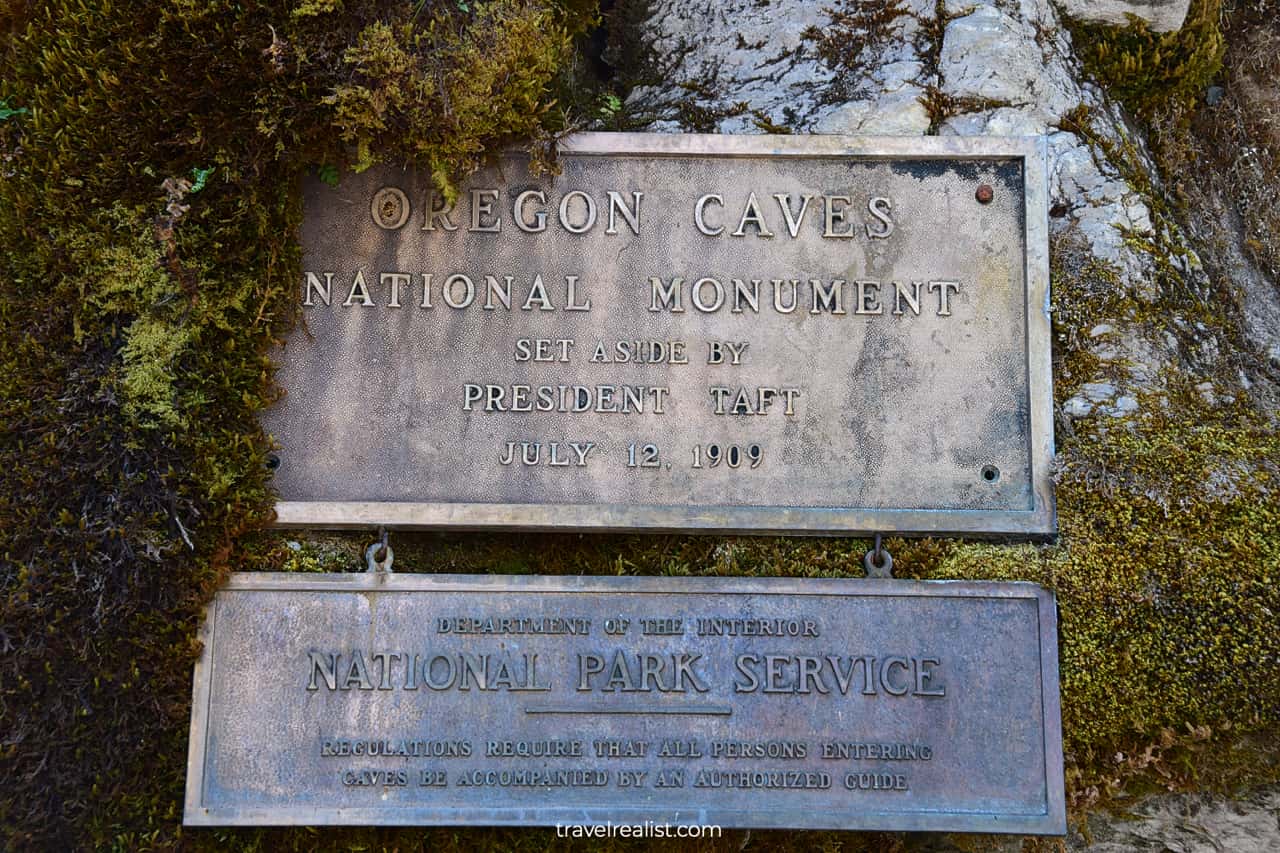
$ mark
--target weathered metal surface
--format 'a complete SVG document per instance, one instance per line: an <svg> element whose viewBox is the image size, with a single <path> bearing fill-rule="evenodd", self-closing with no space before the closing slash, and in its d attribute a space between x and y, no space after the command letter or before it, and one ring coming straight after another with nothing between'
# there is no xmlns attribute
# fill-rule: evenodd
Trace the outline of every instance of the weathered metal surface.
<svg viewBox="0 0 1280 853"><path fill-rule="evenodd" d="M559 177L533 177L515 155L468 181L453 213L436 213L428 175L387 167L345 177L336 189L313 180L305 184L304 275L298 284L303 320L283 350L278 380L287 393L264 421L279 443L280 524L719 530L802 533L883 531L1043 535L1053 533L1046 209L1042 144L1036 140L932 138L742 137L585 134L562 145Z"/></svg>
<svg viewBox="0 0 1280 853"><path fill-rule="evenodd" d="M1048 591L1026 583L689 578L318 575L240 574L214 598L204 630L204 653L196 668L185 815L187 824L509 824L698 823L730 826L1039 833L1062 834L1065 828L1054 599Z"/></svg>

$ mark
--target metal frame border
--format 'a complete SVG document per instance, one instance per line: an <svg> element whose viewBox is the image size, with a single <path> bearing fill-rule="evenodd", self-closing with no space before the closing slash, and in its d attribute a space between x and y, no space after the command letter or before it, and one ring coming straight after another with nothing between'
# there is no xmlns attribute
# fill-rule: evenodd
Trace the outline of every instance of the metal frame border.
<svg viewBox="0 0 1280 853"><path fill-rule="evenodd" d="M580 133L560 141L559 154L577 156L846 158L885 159L1021 159L1024 168L1027 358L1033 510L978 510L882 509L847 507L623 505L615 504L530 504L435 502L373 502L277 501L277 527L359 528L379 525L401 529L624 531L804 535L853 535L886 532L909 535L1052 539L1057 532L1056 511L1049 469L1054 453L1050 340L1046 144L1043 137L860 137L809 135L751 135Z"/></svg>
<svg viewBox="0 0 1280 853"><path fill-rule="evenodd" d="M447 575L236 573L210 604L199 635L204 648L195 668L183 822L185 826L344 825L414 826L548 826L564 824L667 822L673 824L714 824L727 828L822 829L1066 835L1066 820L1059 685L1056 597L1052 592L1029 582L934 581L769 578ZM871 810L825 811L648 808L644 807L491 807L317 808L313 806L211 809L203 804L217 598L228 593L255 591L326 592L410 592L678 594L763 594L803 596L1015 598L1037 602L1046 801L1043 815L1003 815L998 813Z"/></svg>

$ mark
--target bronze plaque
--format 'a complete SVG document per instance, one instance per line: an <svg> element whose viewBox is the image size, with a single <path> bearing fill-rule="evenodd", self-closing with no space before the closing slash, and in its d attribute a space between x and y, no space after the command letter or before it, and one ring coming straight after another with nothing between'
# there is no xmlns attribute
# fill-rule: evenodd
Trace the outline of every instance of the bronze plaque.
<svg viewBox="0 0 1280 853"><path fill-rule="evenodd" d="M264 420L278 444L279 521L283 525L701 530L802 533L874 532L1049 535L1056 527L1048 469L1052 451L1044 154L1039 140L928 138L894 139L585 134L561 144L557 177L531 176L526 159L513 155L469 180L449 210L426 174L384 167L304 186L302 320L280 355L279 382L288 393Z"/></svg>
<svg viewBox="0 0 1280 853"><path fill-rule="evenodd" d="M187 824L659 824L1063 834L1065 825L1054 598L1033 584L878 580L387 575L291 575L237 574L211 604L195 679L185 815Z"/></svg>

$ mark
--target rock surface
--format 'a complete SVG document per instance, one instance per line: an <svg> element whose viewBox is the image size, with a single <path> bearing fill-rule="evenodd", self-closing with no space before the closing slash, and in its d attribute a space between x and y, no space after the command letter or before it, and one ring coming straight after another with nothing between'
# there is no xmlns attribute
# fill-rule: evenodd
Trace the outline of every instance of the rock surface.
<svg viewBox="0 0 1280 853"><path fill-rule="evenodd" d="M1124 233L1150 234L1153 226L1147 204L1092 147L1074 133L1059 132L1065 117L1084 105L1101 114L1095 130L1107 141L1121 141L1124 128L1093 87L1080 83L1069 37L1048 1L947 3L941 12L933 0L908 0L897 5L899 14L889 19L860 11L844 24L834 23L818 3L794 2L757 3L752 0L658 0L646 26L646 37L664 66L665 86L640 87L632 93L630 107L655 118L652 130L700 130L727 133L756 132L771 126L798 132L861 134L1050 135L1052 192L1060 216L1087 243L1093 255L1119 267L1129 281L1141 281L1147 264L1125 246ZM855 63L833 63L822 56L821 32L832 41L860 45Z"/></svg>
<svg viewBox="0 0 1280 853"><path fill-rule="evenodd" d="M1280 849L1280 786L1266 786L1233 799L1215 796L1184 794L1153 797L1136 806L1126 817L1095 815L1087 823L1088 836L1075 832L1069 842L1070 849L1099 853L1132 853L1137 850L1158 853L1269 853Z"/></svg>
<svg viewBox="0 0 1280 853"><path fill-rule="evenodd" d="M1136 304L1158 299L1154 270L1158 262L1179 270L1193 283L1203 280L1195 252L1169 224L1158 225L1142 186L1157 180L1144 144L1115 105L1083 77L1067 30L1050 0L980 0L976 2L907 0L894 4L848 2L832 9L800 0L655 0L641 32L662 84L636 87L627 107L649 120L649 130L748 133L771 131L873 135L1046 135L1049 153L1051 234L1061 257L1073 256L1078 264L1101 261ZM1159 395L1165 366L1188 361L1169 335L1132 324L1090 341L1100 365L1096 382L1105 382L1111 393L1074 395L1062 410L1067 417L1124 417L1138 410L1144 395Z"/></svg>
<svg viewBox="0 0 1280 853"><path fill-rule="evenodd" d="M1263 786L1234 798L1196 794L1174 794L1153 796L1141 802L1125 815L1092 814L1085 827L1073 829L1066 839L1066 849L1072 853L1272 853L1280 848L1280 786ZM973 853L976 849L988 853L1019 853L1024 847L1020 838L991 836L972 838L916 834L909 837L902 848L909 853Z"/></svg>
<svg viewBox="0 0 1280 853"><path fill-rule="evenodd" d="M1068 16L1084 21L1124 25L1131 16L1147 21L1152 31L1165 32L1179 29L1185 20L1191 0L1141 0L1126 2L1122 0L1059 0L1061 7Z"/></svg>

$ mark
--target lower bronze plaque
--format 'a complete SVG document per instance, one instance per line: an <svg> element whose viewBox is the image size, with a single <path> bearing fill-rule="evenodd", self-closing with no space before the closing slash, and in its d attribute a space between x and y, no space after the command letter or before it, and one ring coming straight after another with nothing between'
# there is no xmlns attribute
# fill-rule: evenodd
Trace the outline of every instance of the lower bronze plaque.
<svg viewBox="0 0 1280 853"><path fill-rule="evenodd" d="M239 574L216 597L205 624L204 653L196 668L185 815L187 824L708 824L729 827L837 828L1062 834L1065 827L1054 598L1049 591L1024 583L782 579Z"/></svg>

